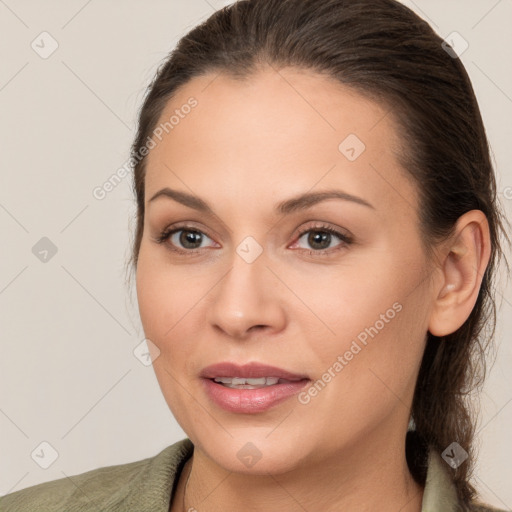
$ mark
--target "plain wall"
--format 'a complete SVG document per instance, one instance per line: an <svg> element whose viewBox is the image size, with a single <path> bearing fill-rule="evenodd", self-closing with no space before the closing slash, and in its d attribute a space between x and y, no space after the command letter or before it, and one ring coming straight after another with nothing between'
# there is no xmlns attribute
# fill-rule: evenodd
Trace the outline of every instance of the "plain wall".
<svg viewBox="0 0 512 512"><path fill-rule="evenodd" d="M145 367L133 352L144 338L134 293L125 282L124 265L129 253L135 211L129 175L101 200L92 194L126 163L143 94L159 63L189 29L227 3L213 0L156 1L10 1L0 2L0 173L0 227L2 235L0 278L1 351L0 358L0 494L107 465L119 464L150 457L185 435L170 413L150 365ZM443 38L457 30L470 45L461 56L476 91L495 160L500 198L507 212L512 211L512 31L512 3L507 0L418 0L404 2L428 21ZM482 416L479 428L480 453L474 482L487 502L503 508L512 508L510 477L512 410L511 290L503 287L496 339L499 350L482 395ZM47 470L40 467L30 455L49 442L59 456ZM47 31L59 46L47 59L39 56L51 50L52 41L43 31ZM39 260L49 250L46 262Z"/></svg>

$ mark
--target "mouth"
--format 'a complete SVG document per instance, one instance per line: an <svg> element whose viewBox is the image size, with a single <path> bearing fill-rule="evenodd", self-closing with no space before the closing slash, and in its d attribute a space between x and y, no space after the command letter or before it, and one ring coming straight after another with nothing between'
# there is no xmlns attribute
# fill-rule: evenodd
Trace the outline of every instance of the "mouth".
<svg viewBox="0 0 512 512"><path fill-rule="evenodd" d="M207 395L212 402L223 409L230 412L252 414L264 412L300 392L311 380L308 376L271 366L257 363L250 363L242 366L226 362L209 366L202 371L200 375Z"/></svg>

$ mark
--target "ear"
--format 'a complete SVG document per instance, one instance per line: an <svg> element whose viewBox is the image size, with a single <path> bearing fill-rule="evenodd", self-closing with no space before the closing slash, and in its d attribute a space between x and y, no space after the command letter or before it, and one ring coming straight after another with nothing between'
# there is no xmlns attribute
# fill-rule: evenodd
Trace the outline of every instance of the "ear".
<svg viewBox="0 0 512 512"><path fill-rule="evenodd" d="M429 322L429 332L435 336L445 336L454 332L467 320L477 300L482 280L490 258L491 247L488 221L484 213L479 210L471 210L460 217L457 221L454 234L444 249L441 265L442 278L440 280L440 285L433 291L436 295Z"/></svg>

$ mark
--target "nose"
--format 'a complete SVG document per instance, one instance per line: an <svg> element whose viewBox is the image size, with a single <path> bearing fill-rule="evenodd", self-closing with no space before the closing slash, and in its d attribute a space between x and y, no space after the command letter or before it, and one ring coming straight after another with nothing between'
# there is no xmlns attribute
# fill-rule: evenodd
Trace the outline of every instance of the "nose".
<svg viewBox="0 0 512 512"><path fill-rule="evenodd" d="M232 267L227 271L214 288L209 308L207 321L214 329L235 340L245 340L251 337L255 333L267 331L270 335L280 332L286 326L286 317L283 300L279 291L283 287L273 272L267 266L268 262L262 253L255 261L249 263L235 253Z"/></svg>

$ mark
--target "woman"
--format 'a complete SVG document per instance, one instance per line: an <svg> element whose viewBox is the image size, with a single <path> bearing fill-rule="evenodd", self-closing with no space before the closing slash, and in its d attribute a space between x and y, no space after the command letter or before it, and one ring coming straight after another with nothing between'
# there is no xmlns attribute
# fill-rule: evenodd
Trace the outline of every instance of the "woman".
<svg viewBox="0 0 512 512"><path fill-rule="evenodd" d="M133 257L140 314L159 384L172 412L188 437L146 460L105 468L24 489L0 499L1 510L260 511L339 510L420 511L493 510L480 504L469 479L473 461L474 418L470 415L469 393L478 382L493 319L494 274L501 252L502 217L496 201L495 181L480 112L467 74L455 51L444 43L423 20L395 0L248 0L224 8L187 34L157 72L140 111L138 133L131 149L138 212Z"/></svg>

